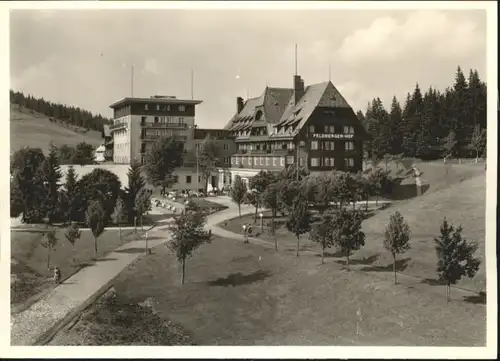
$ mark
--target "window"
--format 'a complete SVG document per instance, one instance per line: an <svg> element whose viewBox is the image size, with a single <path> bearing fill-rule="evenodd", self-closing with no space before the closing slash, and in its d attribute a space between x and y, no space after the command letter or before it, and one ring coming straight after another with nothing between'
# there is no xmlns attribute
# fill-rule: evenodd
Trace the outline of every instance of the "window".
<svg viewBox="0 0 500 361"><path fill-rule="evenodd" d="M287 164L293 164L294 162L294 157L292 156L287 156L286 161Z"/></svg>
<svg viewBox="0 0 500 361"><path fill-rule="evenodd" d="M273 166L276 166L277 157L273 157Z"/></svg>
<svg viewBox="0 0 500 361"><path fill-rule="evenodd" d="M309 132L311 133L315 133L315 126L314 125L310 125L309 128Z"/></svg>
<svg viewBox="0 0 500 361"><path fill-rule="evenodd" d="M145 104L144 108L146 112L147 110L148 112L148 104Z"/></svg>
<svg viewBox="0 0 500 361"><path fill-rule="evenodd" d="M266 157L266 166L269 166L270 164L270 157Z"/></svg>
<svg viewBox="0 0 500 361"><path fill-rule="evenodd" d="M156 107L156 110L159 111L160 111L160 107L159 103Z"/></svg>
<svg viewBox="0 0 500 361"><path fill-rule="evenodd" d="M235 164L238 165L239 165L239 159L237 156L235 159Z"/></svg>
<svg viewBox="0 0 500 361"><path fill-rule="evenodd" d="M184 118L183 117L179 117L178 120L178 124L183 124L184 122Z"/></svg>
<svg viewBox="0 0 500 361"><path fill-rule="evenodd" d="M324 127L324 133L329 133L329 127L330 126L326 125Z"/></svg>
<svg viewBox="0 0 500 361"><path fill-rule="evenodd" d="M330 158L324 158L323 160L323 164L325 167L329 167L330 165Z"/></svg>
<svg viewBox="0 0 500 361"><path fill-rule="evenodd" d="M234 158L231 158L231 164L234 164Z"/></svg>
<svg viewBox="0 0 500 361"><path fill-rule="evenodd" d="M198 176L198 183L202 182L201 181L201 176Z"/></svg>
<svg viewBox="0 0 500 361"><path fill-rule="evenodd" d="M354 134L354 127L350 126L344 126L344 133L347 134Z"/></svg>
<svg viewBox="0 0 500 361"><path fill-rule="evenodd" d="M345 150L348 151L354 150L354 142L352 141L346 141L345 144Z"/></svg>
<svg viewBox="0 0 500 361"><path fill-rule="evenodd" d="M349 167L354 167L354 158L347 158L346 161L346 165Z"/></svg>
<svg viewBox="0 0 500 361"><path fill-rule="evenodd" d="M224 163L227 164L229 163L229 157L224 157Z"/></svg>
<svg viewBox="0 0 500 361"><path fill-rule="evenodd" d="M178 183L178 176L176 175L174 175L173 180L174 184L177 183Z"/></svg>
<svg viewBox="0 0 500 361"><path fill-rule="evenodd" d="M158 117L154 117L154 122L156 125L159 121L159 118Z"/></svg>
<svg viewBox="0 0 500 361"><path fill-rule="evenodd" d="M317 150L318 148L318 141L312 141L311 144L311 150Z"/></svg>
<svg viewBox="0 0 500 361"><path fill-rule="evenodd" d="M246 158L244 157L243 158L242 156L241 161L242 166L245 162Z"/></svg>
<svg viewBox="0 0 500 361"><path fill-rule="evenodd" d="M260 157L260 164L261 166L264 165L264 158L262 157Z"/></svg>
<svg viewBox="0 0 500 361"><path fill-rule="evenodd" d="M166 110L169 111L170 111L170 107L169 103L166 107Z"/></svg>
<svg viewBox="0 0 500 361"><path fill-rule="evenodd" d="M141 118L141 125L144 125L146 121L147 117L143 116Z"/></svg>
<svg viewBox="0 0 500 361"><path fill-rule="evenodd" d="M185 105L179 105L178 109L180 110L178 111L185 111Z"/></svg>
<svg viewBox="0 0 500 361"><path fill-rule="evenodd" d="M302 166L303 166L304 160L304 158L299 158L299 165Z"/></svg>
<svg viewBox="0 0 500 361"><path fill-rule="evenodd" d="M254 165L258 165L258 157L254 157Z"/></svg>
<svg viewBox="0 0 500 361"><path fill-rule="evenodd" d="M192 176L188 175L187 177L186 175L186 183L189 184L190 184L192 180Z"/></svg>
<svg viewBox="0 0 500 361"><path fill-rule="evenodd" d="M281 166L285 166L285 157L280 157L280 162Z"/></svg>
<svg viewBox="0 0 500 361"><path fill-rule="evenodd" d="M314 167L318 167L319 165L319 158L311 158L311 166Z"/></svg>
<svg viewBox="0 0 500 361"><path fill-rule="evenodd" d="M335 133L335 127L332 125L329 126L330 132L331 133Z"/></svg>
<svg viewBox="0 0 500 361"><path fill-rule="evenodd" d="M226 142L223 146L224 150L228 150L229 147L227 143Z"/></svg>

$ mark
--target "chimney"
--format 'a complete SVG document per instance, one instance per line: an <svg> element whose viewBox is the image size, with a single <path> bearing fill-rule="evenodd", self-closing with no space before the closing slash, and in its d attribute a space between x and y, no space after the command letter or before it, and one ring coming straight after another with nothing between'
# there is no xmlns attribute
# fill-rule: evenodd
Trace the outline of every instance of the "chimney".
<svg viewBox="0 0 500 361"><path fill-rule="evenodd" d="M304 94L304 82L300 76L299 75L295 75L294 78L294 96L295 104L297 104Z"/></svg>
<svg viewBox="0 0 500 361"><path fill-rule="evenodd" d="M237 97L237 112L238 114L242 111L244 106L244 102L242 97Z"/></svg>

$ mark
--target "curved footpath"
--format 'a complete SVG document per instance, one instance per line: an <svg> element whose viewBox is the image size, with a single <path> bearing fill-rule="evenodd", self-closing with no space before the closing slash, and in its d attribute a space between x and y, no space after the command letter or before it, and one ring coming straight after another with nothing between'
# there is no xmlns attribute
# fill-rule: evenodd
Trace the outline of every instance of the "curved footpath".
<svg viewBox="0 0 500 361"><path fill-rule="evenodd" d="M144 239L130 241L105 256L110 260L96 263L77 272L25 310L19 313L11 315L11 323L10 344L19 346L42 345L49 341L57 332L104 293L110 286L114 278L125 268L143 253L137 250L146 248ZM230 207L207 217L207 227L212 229L213 234L218 234L216 224L234 217L236 206L230 202L229 197L222 197L213 200ZM149 247L153 248L165 243L169 238L168 224L164 225L159 225L148 234L159 238L152 237L148 242ZM242 214L247 214L253 212L254 208L250 206L242 206Z"/></svg>
<svg viewBox="0 0 500 361"><path fill-rule="evenodd" d="M48 294L25 310L15 315L11 315L11 345L42 345L47 343L58 331L72 320L83 310L90 305L110 287L113 280L119 273L143 253L137 250L145 248L144 240L138 240L127 243L105 256L111 260L104 262L98 262L77 272ZM213 234L221 237L241 241L245 240L243 235L228 231L217 226L220 222L237 217L238 213L237 207L228 196L210 197L211 201L229 207L207 216L207 228L211 230ZM169 239L169 233L165 226L160 226L149 232L153 235L160 235L162 239L151 239L149 243L150 249L163 244ZM274 243L256 238L249 237L251 243L274 249ZM256 210L253 206L241 205L241 214L251 214ZM406 278L413 279L419 278L410 275L398 274L400 279ZM318 251L310 250L301 253L317 255ZM465 290L458 289L453 292L462 292L469 295L473 293ZM184 205L178 204L181 210ZM380 274L382 278L387 277Z"/></svg>

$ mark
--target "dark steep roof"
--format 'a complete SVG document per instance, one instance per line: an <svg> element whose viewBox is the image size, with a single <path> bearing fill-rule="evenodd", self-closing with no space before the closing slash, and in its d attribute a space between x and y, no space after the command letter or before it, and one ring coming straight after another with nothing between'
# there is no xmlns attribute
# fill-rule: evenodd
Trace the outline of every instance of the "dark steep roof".
<svg viewBox="0 0 500 361"><path fill-rule="evenodd" d="M267 125L267 130L270 138L291 137L295 136L303 127L307 122L317 107L334 108L347 108L352 109L345 99L336 88L331 81L308 85L304 90L303 95L295 105L294 90L290 88L266 88L261 96L257 98L248 99L245 103L243 109L239 114L235 114L226 126L225 129L238 131L237 130L251 129L252 125L259 126ZM263 107L264 117L258 121L254 120L256 108ZM286 134L278 133L277 129L283 126L291 126L295 129L292 133L290 129ZM254 137L246 138L252 140ZM357 124L354 127L359 128Z"/></svg>

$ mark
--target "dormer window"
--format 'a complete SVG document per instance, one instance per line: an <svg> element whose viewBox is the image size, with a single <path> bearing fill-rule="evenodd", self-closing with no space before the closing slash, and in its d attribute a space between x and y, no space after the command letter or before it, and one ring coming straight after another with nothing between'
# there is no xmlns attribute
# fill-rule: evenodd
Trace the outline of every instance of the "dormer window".
<svg viewBox="0 0 500 361"><path fill-rule="evenodd" d="M263 112L259 110L259 111L256 112L255 119L257 121L261 120L263 113Z"/></svg>
<svg viewBox="0 0 500 361"><path fill-rule="evenodd" d="M148 111L148 104L145 104L144 109L146 111Z"/></svg>
<svg viewBox="0 0 500 361"><path fill-rule="evenodd" d="M179 111L185 111L186 109L185 105L182 104L178 106Z"/></svg>

